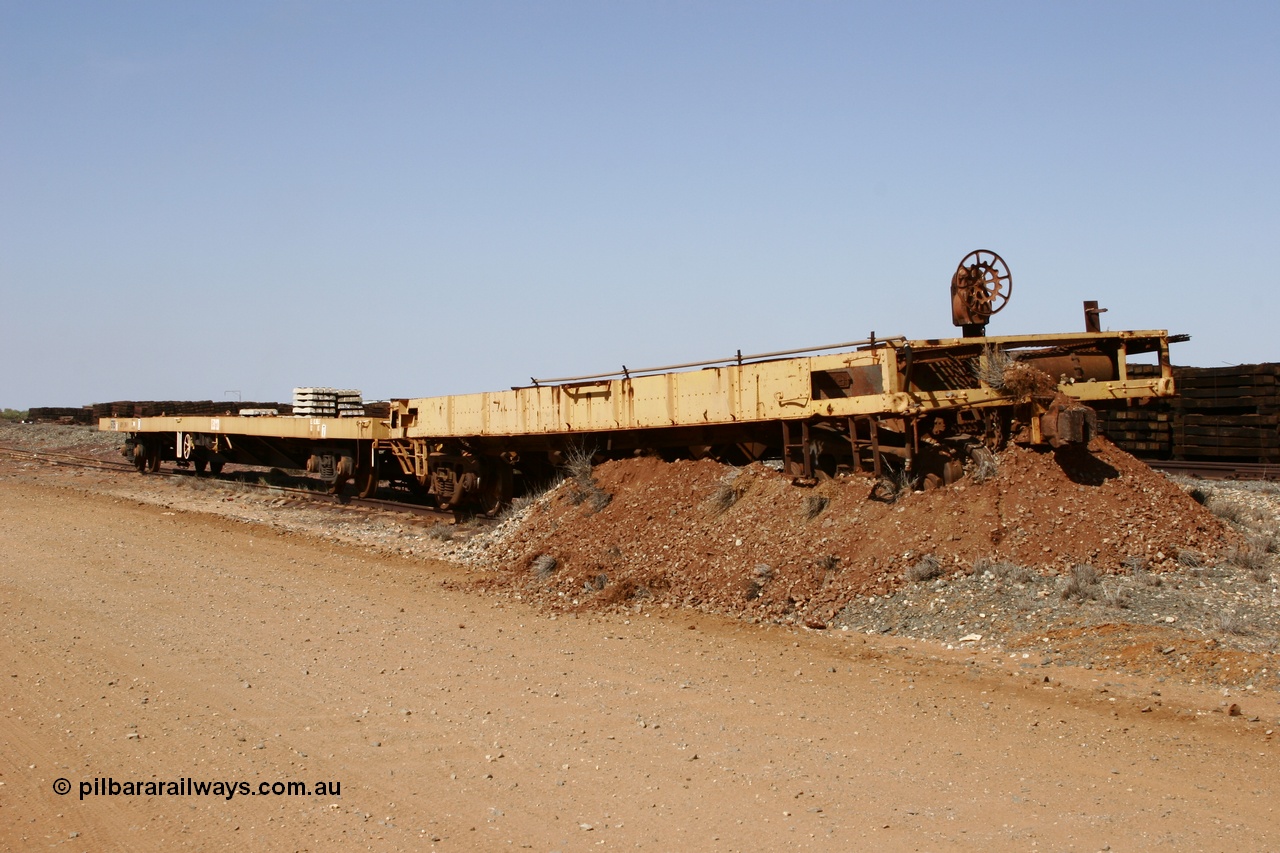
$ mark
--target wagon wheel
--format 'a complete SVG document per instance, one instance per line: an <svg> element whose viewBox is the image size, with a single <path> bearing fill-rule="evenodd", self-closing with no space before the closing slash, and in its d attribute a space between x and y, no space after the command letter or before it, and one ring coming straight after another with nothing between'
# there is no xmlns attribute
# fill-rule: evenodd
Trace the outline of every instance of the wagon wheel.
<svg viewBox="0 0 1280 853"><path fill-rule="evenodd" d="M139 442L134 444L132 462L138 473L144 474L148 472L149 465L147 449L145 443Z"/></svg>
<svg viewBox="0 0 1280 853"><path fill-rule="evenodd" d="M356 469L354 477L354 483L357 495L362 498L370 498L376 493L379 482L379 471L376 463L365 466L361 466Z"/></svg>
<svg viewBox="0 0 1280 853"><path fill-rule="evenodd" d="M509 503L512 497L514 480L512 466L503 460L495 458L491 459L481 459L481 468L478 500L480 512L490 517L494 516Z"/></svg>

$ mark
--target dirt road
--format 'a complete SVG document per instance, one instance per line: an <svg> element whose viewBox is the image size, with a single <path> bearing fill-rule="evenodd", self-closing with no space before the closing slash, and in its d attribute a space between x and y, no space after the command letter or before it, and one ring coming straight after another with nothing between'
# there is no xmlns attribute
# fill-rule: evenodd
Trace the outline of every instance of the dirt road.
<svg viewBox="0 0 1280 853"><path fill-rule="evenodd" d="M483 596L452 565L382 556L315 538L63 486L29 472L0 479L0 703L0 848L8 850L333 850L839 849L1280 850L1280 768L1273 734L1280 711L1274 692L1225 701L1219 693L1070 668L856 634L763 627L670 610L640 615L552 615L508 598ZM80 795L96 779L132 782L232 783L236 794ZM251 793L274 782L338 783L339 794L284 796Z"/></svg>

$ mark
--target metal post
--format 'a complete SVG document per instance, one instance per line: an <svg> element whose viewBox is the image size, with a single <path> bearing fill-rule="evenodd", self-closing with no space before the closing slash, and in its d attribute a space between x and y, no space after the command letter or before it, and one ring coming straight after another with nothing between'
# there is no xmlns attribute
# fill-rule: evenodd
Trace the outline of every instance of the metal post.
<svg viewBox="0 0 1280 853"><path fill-rule="evenodd" d="M857 422L855 417L848 417L848 423L849 437L853 458L853 471L861 474L863 470L858 450L857 435Z"/></svg>
<svg viewBox="0 0 1280 853"><path fill-rule="evenodd" d="M878 420L873 416L869 419L870 427L870 435L872 452L873 468L873 473L876 478L882 477L882 464L879 440L878 435Z"/></svg>

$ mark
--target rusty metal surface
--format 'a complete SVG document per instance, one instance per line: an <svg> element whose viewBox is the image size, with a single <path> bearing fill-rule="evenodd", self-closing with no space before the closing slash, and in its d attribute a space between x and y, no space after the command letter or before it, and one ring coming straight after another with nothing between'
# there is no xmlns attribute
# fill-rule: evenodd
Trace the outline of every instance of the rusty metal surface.
<svg viewBox="0 0 1280 853"><path fill-rule="evenodd" d="M965 337L982 336L990 317L1004 308L1012 293L1012 278L1007 263L997 254L989 250L975 250L963 258L952 277L951 292L953 324L963 329Z"/></svg>
<svg viewBox="0 0 1280 853"><path fill-rule="evenodd" d="M715 367L692 371L524 388L478 394L393 400L391 428L392 438L451 438L592 433L873 415L913 415L927 411L1010 404L1011 396L969 377L966 386L927 390L903 387L898 352L909 345L918 365L930 359L970 359L981 353L984 343L1016 356L1022 350L1066 352L1063 367L1061 392L1080 401L1142 399L1172 394L1171 376L1110 379L1117 354L1167 350L1166 331L1094 333L1035 335L908 341L899 346L881 343L848 352ZM842 373L850 377L849 391L866 388L870 393L833 396L840 384L831 377ZM1092 351L1096 357L1071 353L1078 346ZM957 385L966 377L953 371L950 385Z"/></svg>

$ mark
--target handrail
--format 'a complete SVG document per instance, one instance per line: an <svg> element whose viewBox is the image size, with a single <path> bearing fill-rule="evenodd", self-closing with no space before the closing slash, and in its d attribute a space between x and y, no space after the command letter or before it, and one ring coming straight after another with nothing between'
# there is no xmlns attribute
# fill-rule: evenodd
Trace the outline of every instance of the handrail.
<svg viewBox="0 0 1280 853"><path fill-rule="evenodd" d="M874 346L884 343L905 342L905 336L893 336L886 338L877 338L873 332L869 339L835 344L749 355L744 356L740 350L733 356L717 359L680 364L637 369L630 369L623 365L620 371L574 377L566 377L547 379L531 378L532 386L552 385L618 377L629 378L638 375L667 372L684 369L730 363L741 364L785 356L862 346Z"/></svg>

